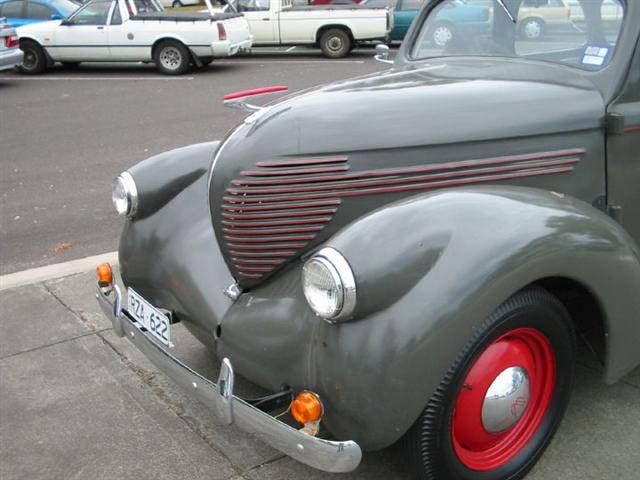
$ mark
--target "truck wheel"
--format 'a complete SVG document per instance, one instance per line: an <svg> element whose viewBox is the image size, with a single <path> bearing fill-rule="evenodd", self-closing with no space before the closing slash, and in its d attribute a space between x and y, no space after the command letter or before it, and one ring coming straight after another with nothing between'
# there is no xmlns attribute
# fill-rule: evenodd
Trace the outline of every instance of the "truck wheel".
<svg viewBox="0 0 640 480"><path fill-rule="evenodd" d="M179 75L183 74L188 70L190 63L190 57L189 52L183 44L174 40L166 40L157 45L154 51L153 56L156 67L161 73L169 75Z"/></svg>
<svg viewBox="0 0 640 480"><path fill-rule="evenodd" d="M556 430L566 409L573 381L576 337L570 316L558 299L542 288L529 288L514 295L496 310L477 331L452 365L421 415L404 438L412 467L418 479L487 480L514 480L522 478L540 457Z"/></svg>
<svg viewBox="0 0 640 480"><path fill-rule="evenodd" d="M521 23L520 30L520 36L526 40L538 40L543 36L545 28L545 24L542 20L535 18L530 18L525 20Z"/></svg>
<svg viewBox="0 0 640 480"><path fill-rule="evenodd" d="M320 47L324 55L329 58L343 58L350 52L352 43L351 39L348 33L341 29L329 29L322 33L320 40Z"/></svg>
<svg viewBox="0 0 640 480"><path fill-rule="evenodd" d="M20 41L20 49L24 52L24 56L22 64L18 66L19 72L26 74L39 74L45 72L47 68L47 58L41 46L36 42L29 40Z"/></svg>

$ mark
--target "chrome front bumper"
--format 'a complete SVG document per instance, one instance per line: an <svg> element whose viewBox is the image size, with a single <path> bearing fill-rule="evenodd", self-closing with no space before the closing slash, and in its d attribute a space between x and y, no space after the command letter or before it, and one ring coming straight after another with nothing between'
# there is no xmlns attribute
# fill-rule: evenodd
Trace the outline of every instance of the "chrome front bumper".
<svg viewBox="0 0 640 480"><path fill-rule="evenodd" d="M193 392L197 399L212 409L218 420L225 424L234 424L243 430L256 436L266 443L298 461L320 470L337 473L352 471L360 464L362 454L359 445L352 441L331 441L318 438L298 430L278 420L233 394L234 378L233 368L229 360L225 358L222 363L217 384L199 374L176 358L155 342L145 330L122 307L122 295L118 287L114 285L113 292L106 296L99 287L95 295L104 313L111 321L116 334L126 337L141 351L165 374L184 389Z"/></svg>

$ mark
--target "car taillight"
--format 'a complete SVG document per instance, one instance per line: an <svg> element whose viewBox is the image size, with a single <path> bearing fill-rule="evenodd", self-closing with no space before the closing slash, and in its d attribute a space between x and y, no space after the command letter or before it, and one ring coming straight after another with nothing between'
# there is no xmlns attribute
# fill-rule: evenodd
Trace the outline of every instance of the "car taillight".
<svg viewBox="0 0 640 480"><path fill-rule="evenodd" d="M14 36L9 36L5 37L4 44L5 42L5 47L9 48L14 47L19 45L19 40L18 36L12 35Z"/></svg>
<svg viewBox="0 0 640 480"><path fill-rule="evenodd" d="M217 25L219 40L226 40L227 38L226 30L223 24L221 23L217 23Z"/></svg>

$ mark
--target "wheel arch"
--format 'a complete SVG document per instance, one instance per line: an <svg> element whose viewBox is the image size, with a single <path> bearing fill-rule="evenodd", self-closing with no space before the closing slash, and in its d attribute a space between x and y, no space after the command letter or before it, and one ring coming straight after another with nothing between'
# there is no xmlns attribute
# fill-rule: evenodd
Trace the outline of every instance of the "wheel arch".
<svg viewBox="0 0 640 480"><path fill-rule="evenodd" d="M320 43L321 36L328 30L335 29L339 29L345 31L349 36L352 42L355 42L352 27L345 23L337 23L335 24L331 24L323 25L316 30L315 36L315 40L316 44Z"/></svg>
<svg viewBox="0 0 640 480"><path fill-rule="evenodd" d="M415 196L386 206L348 225L328 242L348 259L356 278L358 303L353 321L322 329L324 348L315 352L316 376L326 378L320 391L335 391L336 385L349 384L354 393L344 393L335 406L340 420L325 419L333 433L351 438L364 428L363 437L355 438L367 449L384 448L399 439L415 421L453 362L482 322L507 299L528 286L539 285L556 295L571 313L580 331L596 331L596 344L605 348L605 380L612 384L640 363L640 354L636 346L640 338L640 299L636 292L640 281L640 252L631 238L617 223L588 204L559 194L529 188L491 186L448 190ZM370 396L373 388L380 405L366 405L356 399ZM579 301L585 302L590 316L580 316ZM349 363L348 373L339 371Z"/></svg>
<svg viewBox="0 0 640 480"><path fill-rule="evenodd" d="M187 43L184 38L177 35L168 35L164 34L153 41L151 48L151 57L153 58L156 49L162 42L167 41L175 41L180 43L189 51L192 56L193 54Z"/></svg>

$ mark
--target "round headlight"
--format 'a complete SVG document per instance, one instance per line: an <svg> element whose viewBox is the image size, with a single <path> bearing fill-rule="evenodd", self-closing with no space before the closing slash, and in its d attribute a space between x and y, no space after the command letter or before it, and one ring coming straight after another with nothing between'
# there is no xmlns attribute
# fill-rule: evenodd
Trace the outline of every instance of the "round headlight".
<svg viewBox="0 0 640 480"><path fill-rule="evenodd" d="M124 172L118 176L113 186L112 197L113 204L116 210L119 215L126 215L130 217L134 215L137 208L137 202L138 198L136 184L131 175L127 172Z"/></svg>
<svg viewBox="0 0 640 480"><path fill-rule="evenodd" d="M349 316L354 311L356 291L354 275L346 259L336 250L332 248L323 248L304 264L302 275L303 291L310 306L317 315L328 320L338 320Z"/></svg>

